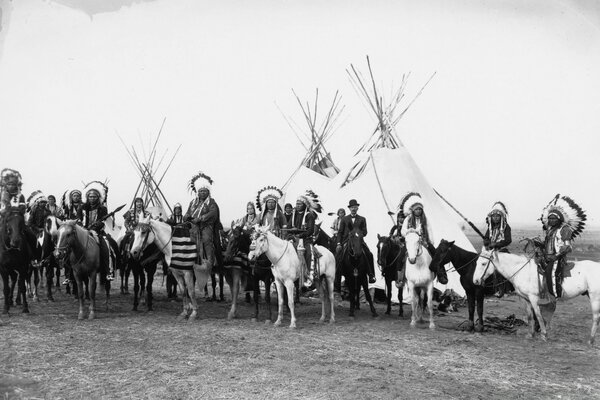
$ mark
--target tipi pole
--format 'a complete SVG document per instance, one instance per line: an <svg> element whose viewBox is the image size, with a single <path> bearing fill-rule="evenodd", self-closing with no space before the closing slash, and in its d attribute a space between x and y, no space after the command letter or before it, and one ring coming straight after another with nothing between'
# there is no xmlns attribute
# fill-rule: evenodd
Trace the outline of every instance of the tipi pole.
<svg viewBox="0 0 600 400"><path fill-rule="evenodd" d="M483 240L484 236L478 228L461 213L450 203L440 194L437 190L433 189L436 194L447 204L461 217L462 217L464 221L468 223L475 232L476 232Z"/></svg>

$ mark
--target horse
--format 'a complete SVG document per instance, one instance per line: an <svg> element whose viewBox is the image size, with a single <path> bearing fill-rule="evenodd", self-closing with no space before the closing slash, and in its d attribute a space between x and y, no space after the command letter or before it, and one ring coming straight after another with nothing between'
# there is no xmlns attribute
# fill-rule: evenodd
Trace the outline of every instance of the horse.
<svg viewBox="0 0 600 400"><path fill-rule="evenodd" d="M390 315L391 310L392 284L397 280L398 272L402 265L403 260L401 256L402 252L401 246L390 238L390 237L378 235L377 252L377 262L381 269L382 276L384 277L386 286L387 308L385 314ZM398 290L399 312L398 316L403 318L403 289L401 286Z"/></svg>
<svg viewBox="0 0 600 400"><path fill-rule="evenodd" d="M294 309L294 282L301 278L301 262L298 255L291 242L280 239L266 228L258 226L255 230L255 248L249 252L249 259L252 261L262 254L266 254L272 265L271 269L274 277L278 295L278 317L274 325L278 327L282 323L284 303L283 293L284 287L287 291L288 301L288 306L290 310L291 316L290 328L296 328L296 319ZM267 286L266 291L270 290Z"/></svg>
<svg viewBox="0 0 600 400"><path fill-rule="evenodd" d="M96 277L99 272L102 276L100 254L100 237L88 230L80 226L73 220L68 220L59 224L57 241L54 254L57 259L62 259L68 256L70 264L78 289L79 308L78 319L81 320L84 318L84 294L83 281L87 279L90 289L90 294L89 319L95 319L95 304L96 286L97 286ZM110 293L110 284L107 280L105 284L106 298L106 303L107 309Z"/></svg>
<svg viewBox="0 0 600 400"><path fill-rule="evenodd" d="M345 278L347 286L349 290L350 300L350 309L349 316L354 318L355 309L358 309L360 290L362 286L365 296L369 304L373 318L378 315L373 304L373 301L368 288L368 273L369 269L367 257L363 248L363 235L360 229L355 228L349 233L347 242L342 251L341 256L341 261L342 273Z"/></svg>
<svg viewBox="0 0 600 400"><path fill-rule="evenodd" d="M538 267L534 256L527 257L520 255L482 250L477 263L473 277L474 284L480 284L496 270L514 285L515 293L527 302L528 321L530 329L528 337L533 338L536 326L533 322L534 314L539 324L542 340L547 341L547 332L550 328L551 320L556 307L556 303L540 304L540 300L547 292L545 276L538 272ZM592 311L592 327L588 343L593 346L600 317L600 263L588 260L567 263L563 272L562 295L558 300L563 301L571 299L581 295L588 295ZM547 323L545 323L540 306L546 311Z"/></svg>
<svg viewBox="0 0 600 400"><path fill-rule="evenodd" d="M33 283L30 287L34 300L39 301L38 294L38 289L41 278L43 278L45 273L47 298L50 301L54 301L52 290L54 276L60 274L59 266L54 254L54 248L55 246L50 233L43 229L40 233L36 241L36 246L33 253L33 259L31 263L31 270L33 277ZM31 276L28 276L28 284L31 284Z"/></svg>
<svg viewBox="0 0 600 400"><path fill-rule="evenodd" d="M250 234L239 226L233 226L229 233L227 244L224 254L224 261L225 277L230 289L232 297L232 304L227 316L229 320L237 317L237 300L239 295L240 289L245 287L248 279L248 272L250 271L248 255L251 242ZM258 296L255 294L256 312L254 319L257 319L258 309ZM269 312L270 310L270 295L269 297Z"/></svg>
<svg viewBox="0 0 600 400"><path fill-rule="evenodd" d="M415 327L417 320L417 314L419 314L419 321L422 321L422 313L424 306L424 300L422 294L422 289L426 289L427 299L427 306L430 318L429 325L429 329L435 329L435 325L433 317L433 294L435 274L429 268L432 259L418 231L414 229L409 229L405 235L405 239L407 255L407 259L405 275L409 291L412 295L411 307L412 311L410 327Z"/></svg>
<svg viewBox="0 0 600 400"><path fill-rule="evenodd" d="M468 327L468 331L483 332L483 305L485 293L485 286L474 284L473 278L479 254L465 250L455 244L454 241L449 241L442 239L438 246L431 262L431 267L435 269L442 268L448 263L452 263L453 267L460 275L460 282L466 293L468 305L468 318L469 322ZM474 324L475 305L477 305L477 314L478 316L477 325Z"/></svg>
<svg viewBox="0 0 600 400"><path fill-rule="evenodd" d="M152 286L155 272L157 268L157 264L163 256L167 265L171 265L172 249L172 237L171 226L163 222L154 219L150 216L140 220L133 230L133 240L129 251L130 255L129 259L130 267L134 277L134 297L133 310L137 312L139 303L140 285L143 288L146 283L146 304L148 311L153 311L153 297Z"/></svg>
<svg viewBox="0 0 600 400"><path fill-rule="evenodd" d="M171 241L172 245L171 262L168 269L181 289L181 294L183 301L183 308L182 313L178 316L178 320L182 320L187 317L189 322L197 319L197 303L195 293L194 270L194 266L197 256L197 243L188 236L183 229L187 228L184 223L183 226L174 226ZM161 230L163 237L157 243L166 243L168 240L166 227L162 226ZM191 312L188 317L188 311L191 307Z"/></svg>
<svg viewBox="0 0 600 400"><path fill-rule="evenodd" d="M330 318L329 323L331 324L335 323L334 301L334 284L336 269L336 262L334 254L326 247L314 243L313 247L321 256L315 258L314 279L319 292L322 308L322 313L319 322L323 323L326 319L326 304L328 301ZM313 256L315 255L315 251L313 249Z"/></svg>
<svg viewBox="0 0 600 400"><path fill-rule="evenodd" d="M11 303L12 297L11 285L9 283L9 277L14 279L16 271L18 274L18 283L17 300L22 299L22 313L29 313L29 309L27 301L25 280L31 257L34 244L34 239L32 234L28 234L25 224L24 211L22 207L16 207L10 206L3 209L0 213L0 274L3 280L4 300L3 314L8 314Z"/></svg>

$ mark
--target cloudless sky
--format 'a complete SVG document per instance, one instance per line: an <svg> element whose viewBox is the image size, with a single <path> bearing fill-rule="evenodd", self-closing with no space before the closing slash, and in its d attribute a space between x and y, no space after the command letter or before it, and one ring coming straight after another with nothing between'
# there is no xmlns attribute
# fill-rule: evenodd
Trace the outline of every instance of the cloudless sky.
<svg viewBox="0 0 600 400"><path fill-rule="evenodd" d="M244 214L246 205L264 185L283 185L305 153L274 104L300 123L302 119L290 88L309 101L319 87L323 111L337 88L342 93L345 112L335 136L326 145L342 169L374 129L374 120L350 84L345 71L352 63L366 74L365 55L370 55L377 82L388 97L406 73L411 73L406 94L413 96L434 71L436 76L397 126L397 132L433 186L479 226L495 200L506 202L512 223L535 223L546 203L557 193L571 196L587 210L591 224L600 225L600 74L600 8L591 1L280 1L114 0L103 2L64 0L0 0L2 15L0 38L0 167L18 168L24 177L24 194L37 189L60 196L68 187L81 187L81 181L110 179L109 209L131 200L139 180L116 133L130 146L147 147L166 116L159 152L172 155L179 144L183 145L161 186L170 202L188 203L187 180L200 169L215 178L214 197L220 203L225 223Z"/></svg>

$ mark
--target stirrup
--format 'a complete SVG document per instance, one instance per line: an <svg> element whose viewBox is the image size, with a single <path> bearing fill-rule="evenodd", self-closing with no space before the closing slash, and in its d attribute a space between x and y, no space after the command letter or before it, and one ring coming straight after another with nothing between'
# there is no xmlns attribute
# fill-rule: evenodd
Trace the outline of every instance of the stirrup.
<svg viewBox="0 0 600 400"><path fill-rule="evenodd" d="M114 279L114 275L112 274L107 274L106 279L108 281L113 281Z"/></svg>
<svg viewBox="0 0 600 400"><path fill-rule="evenodd" d="M68 279L65 279L62 283L62 285L69 285L71 283L70 279L66 278Z"/></svg>

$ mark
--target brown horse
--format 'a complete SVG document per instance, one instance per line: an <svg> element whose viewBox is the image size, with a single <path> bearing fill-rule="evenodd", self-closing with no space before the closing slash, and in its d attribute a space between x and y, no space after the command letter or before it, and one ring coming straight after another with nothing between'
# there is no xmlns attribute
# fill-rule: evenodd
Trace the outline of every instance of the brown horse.
<svg viewBox="0 0 600 400"><path fill-rule="evenodd" d="M381 269L382 274L385 280L386 288L387 308L385 314L389 315L391 312L392 285L397 279L398 274L401 270L403 262L403 247L389 237L378 235L377 254L377 262ZM399 313L399 317L403 317L403 287L398 288Z"/></svg>
<svg viewBox="0 0 600 400"><path fill-rule="evenodd" d="M55 250L55 258L62 259L68 256L73 274L78 288L79 309L78 320L84 319L84 291L83 282L88 280L90 291L89 319L94 319L95 315L95 300L97 281L97 274L102 272L100 266L100 247L99 242L100 238L84 228L76 224L75 220L69 220L59 224L57 235L57 242ZM107 281L105 285L106 295L106 301L107 307L110 291L110 285Z"/></svg>

